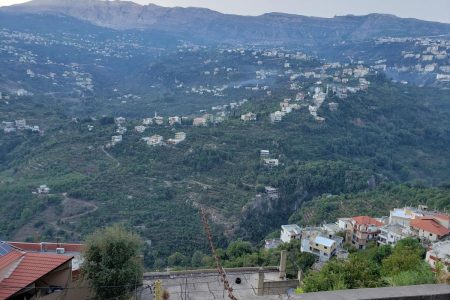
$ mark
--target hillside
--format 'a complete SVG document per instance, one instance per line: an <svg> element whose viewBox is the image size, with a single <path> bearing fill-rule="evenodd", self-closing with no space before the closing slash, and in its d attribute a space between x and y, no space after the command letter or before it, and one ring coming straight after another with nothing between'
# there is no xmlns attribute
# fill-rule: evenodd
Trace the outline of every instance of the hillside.
<svg viewBox="0 0 450 300"><path fill-rule="evenodd" d="M266 111L278 103L275 98L263 98L242 106L237 112L251 109L259 113L259 120L253 123L244 123L232 114L229 120L215 126L197 127L187 124L168 126L150 126L143 135L131 130L123 136L123 142L111 148L104 148L116 128L111 118L71 120L49 106L36 106L35 115L47 115L46 129L43 134L0 134L2 167L0 175L2 208L0 214L5 221L0 229L3 238L32 239L37 236L46 239L77 240L97 227L116 222L124 222L139 232L151 243L151 254L157 258L165 257L176 250L188 254L197 249L207 249L197 211L198 207L205 207L211 214L219 245L225 245L227 240L239 237L257 242L267 234L286 222L290 215L305 202L323 194L355 193L375 188L382 182L401 182L419 180L427 184L438 184L448 181L450 159L448 155L450 111L448 93L435 89L408 87L393 84L382 77L370 77L373 87L366 92L360 92L343 100L331 96L327 101L339 102L338 111L330 111L325 105L319 111L327 120L323 123L317 123L305 109L294 112L277 124L270 124ZM187 140L175 146L148 147L140 138L154 134L171 137L175 131L185 131ZM260 149L269 149L272 157L279 158L282 164L277 168L268 168L261 165L259 154ZM265 185L279 188L279 198L274 200L259 200L255 197ZM20 110L23 118L27 110L28 101L17 101L1 115ZM31 194L41 184L48 184L53 196ZM138 125L141 121L131 119L126 122L127 127Z"/></svg>

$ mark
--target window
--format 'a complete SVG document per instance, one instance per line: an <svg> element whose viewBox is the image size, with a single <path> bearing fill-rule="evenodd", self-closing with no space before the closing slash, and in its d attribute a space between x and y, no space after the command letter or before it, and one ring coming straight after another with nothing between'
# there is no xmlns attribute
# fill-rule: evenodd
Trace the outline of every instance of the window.
<svg viewBox="0 0 450 300"><path fill-rule="evenodd" d="M328 249L328 247L326 246L324 246L324 249Z"/></svg>

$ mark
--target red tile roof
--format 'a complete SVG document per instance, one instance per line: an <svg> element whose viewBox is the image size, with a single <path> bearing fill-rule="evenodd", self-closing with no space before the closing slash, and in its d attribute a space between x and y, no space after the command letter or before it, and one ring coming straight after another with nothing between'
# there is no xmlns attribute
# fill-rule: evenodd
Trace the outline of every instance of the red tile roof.
<svg viewBox="0 0 450 300"><path fill-rule="evenodd" d="M366 225L374 225L378 227L384 226L384 224L373 218L368 216L357 216L351 218L359 225L365 224Z"/></svg>
<svg viewBox="0 0 450 300"><path fill-rule="evenodd" d="M0 270L2 270L7 267L9 266L15 261L22 257L23 253L18 251L12 251L7 254L2 256L0 256ZM1 277L0 279L1 281Z"/></svg>
<svg viewBox="0 0 450 300"><path fill-rule="evenodd" d="M6 299L50 272L73 258L68 256L44 253L25 253L17 251L10 252L15 254L15 259L17 266L13 269L8 277L3 279L0 283L0 300ZM9 264L14 261L13 259Z"/></svg>
<svg viewBox="0 0 450 300"><path fill-rule="evenodd" d="M443 226L433 218L428 217L424 217L422 218L417 218L413 220L410 222L410 226L417 229L421 229L428 232L435 234L439 236L444 236L449 234L450 230L449 230Z"/></svg>
<svg viewBox="0 0 450 300"><path fill-rule="evenodd" d="M64 248L66 252L82 252L84 248L84 244L62 243L37 243L17 242L6 242L10 245L21 250L29 252L47 252L49 251L54 252L56 251L56 248ZM42 246L46 249L44 251L42 250Z"/></svg>

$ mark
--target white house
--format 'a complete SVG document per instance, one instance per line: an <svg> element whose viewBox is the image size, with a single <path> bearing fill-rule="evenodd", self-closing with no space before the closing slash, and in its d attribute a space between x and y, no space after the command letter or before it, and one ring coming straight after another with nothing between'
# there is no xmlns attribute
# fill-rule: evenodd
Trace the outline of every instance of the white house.
<svg viewBox="0 0 450 300"><path fill-rule="evenodd" d="M270 156L270 151L268 150L260 150L260 157L263 158L269 158Z"/></svg>
<svg viewBox="0 0 450 300"><path fill-rule="evenodd" d="M246 121L256 121L257 117L258 116L254 113L251 112L241 115L241 120Z"/></svg>
<svg viewBox="0 0 450 300"><path fill-rule="evenodd" d="M381 232L379 233L377 243L380 245L384 245L388 244L390 245L394 245L400 240L412 235L412 233L408 227L405 227L399 224L391 224L381 227L380 230Z"/></svg>
<svg viewBox="0 0 450 300"><path fill-rule="evenodd" d="M180 141L184 141L186 138L186 133L184 132L176 132L175 135L175 139Z"/></svg>
<svg viewBox="0 0 450 300"><path fill-rule="evenodd" d="M120 142L122 142L122 135L118 135L116 136L112 136L111 139L111 144L114 145Z"/></svg>
<svg viewBox="0 0 450 300"><path fill-rule="evenodd" d="M450 263L450 240L445 240L447 241L443 241L432 244L428 251L427 251L425 259L430 266L434 269L436 268L436 264L437 262L441 262L444 266L444 270L449 273Z"/></svg>
<svg viewBox="0 0 450 300"><path fill-rule="evenodd" d="M143 133L146 129L146 127L141 125L136 126L134 127L135 131L139 133Z"/></svg>
<svg viewBox="0 0 450 300"><path fill-rule="evenodd" d="M265 166L274 167L280 166L279 165L279 160L277 159L273 159L267 158L263 160Z"/></svg>
<svg viewBox="0 0 450 300"><path fill-rule="evenodd" d="M162 145L163 139L163 137L159 135L154 135L152 136L148 139L147 144L153 146Z"/></svg>
<svg viewBox="0 0 450 300"><path fill-rule="evenodd" d="M193 119L193 126L206 126L207 124L207 120L205 118L201 117L198 117Z"/></svg>
<svg viewBox="0 0 450 300"><path fill-rule="evenodd" d="M292 225L282 225L281 228L281 233L280 238L282 242L287 243L288 243L295 239L300 240L301 238L301 229L298 225L294 224L290 224Z"/></svg>
<svg viewBox="0 0 450 300"><path fill-rule="evenodd" d="M181 124L181 118L178 116L172 116L174 117L169 117L168 119L169 125L173 126L173 125L177 124Z"/></svg>
<svg viewBox="0 0 450 300"><path fill-rule="evenodd" d="M38 193L41 194L48 194L50 190L49 186L48 188L47 185L40 185L37 190Z"/></svg>

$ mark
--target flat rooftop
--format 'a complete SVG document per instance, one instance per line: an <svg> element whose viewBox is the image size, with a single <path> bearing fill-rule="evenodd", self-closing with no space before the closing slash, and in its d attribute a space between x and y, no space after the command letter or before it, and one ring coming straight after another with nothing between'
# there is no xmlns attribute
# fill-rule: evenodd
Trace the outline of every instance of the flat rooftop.
<svg viewBox="0 0 450 300"><path fill-rule="evenodd" d="M227 293L224 292L223 284L217 272L208 272L206 273L189 273L164 276L161 279L163 288L169 292L171 300L186 300L184 299L198 300L229 299ZM274 295L256 296L257 290L258 271L239 272L227 271L227 277L232 288L234 296L240 300L273 300L288 299L287 294L281 295ZM278 271L264 271L265 280L277 280L279 275ZM153 278L150 280L144 279L144 285L153 283L157 280ZM235 281L239 276L241 283L237 285Z"/></svg>

